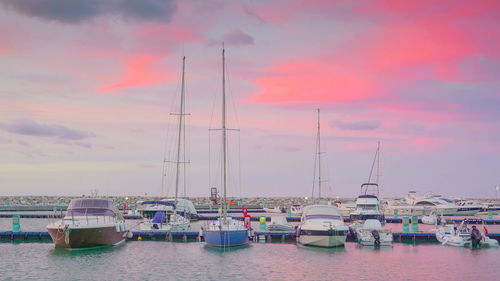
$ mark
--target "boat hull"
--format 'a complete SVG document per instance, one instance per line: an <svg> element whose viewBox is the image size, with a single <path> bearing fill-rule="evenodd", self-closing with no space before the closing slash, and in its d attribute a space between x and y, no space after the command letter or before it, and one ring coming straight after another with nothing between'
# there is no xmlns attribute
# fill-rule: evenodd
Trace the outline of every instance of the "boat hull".
<svg viewBox="0 0 500 281"><path fill-rule="evenodd" d="M346 240L346 235L333 235L329 236L325 235L302 235L298 237L298 242L303 245L309 246L324 247L336 247L343 246Z"/></svg>
<svg viewBox="0 0 500 281"><path fill-rule="evenodd" d="M48 228L48 231L56 247L72 249L92 248L97 247L117 245L125 241L128 231L116 231L116 226L107 226L105 227L81 228L72 228L70 227L65 230L64 228Z"/></svg>
<svg viewBox="0 0 500 281"><path fill-rule="evenodd" d="M205 241L209 246L220 247L228 247L245 245L249 243L248 232L247 230L207 230L203 232Z"/></svg>

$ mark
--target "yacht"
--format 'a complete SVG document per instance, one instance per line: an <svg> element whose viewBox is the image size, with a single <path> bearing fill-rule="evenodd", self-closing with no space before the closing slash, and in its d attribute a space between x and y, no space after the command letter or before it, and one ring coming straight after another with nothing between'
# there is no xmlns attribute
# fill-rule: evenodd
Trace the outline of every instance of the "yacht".
<svg viewBox="0 0 500 281"><path fill-rule="evenodd" d="M379 220L383 224L385 224L385 218L384 214L381 209L380 202L377 196L378 194L378 184L374 183L365 183L361 185L362 193L363 194L359 195L356 201L356 206L355 210L350 213L350 217L351 221L363 221L368 219L372 219Z"/></svg>
<svg viewBox="0 0 500 281"><path fill-rule="evenodd" d="M290 205L290 210L291 214L297 216L301 216L303 211L303 209L302 205L301 205L297 203L292 203L291 207Z"/></svg>
<svg viewBox="0 0 500 281"><path fill-rule="evenodd" d="M298 242L302 245L324 247L335 247L344 245L349 228L345 225L340 212L337 207L326 205L312 205L304 208L304 210L301 218L301 222L297 229Z"/></svg>
<svg viewBox="0 0 500 281"><path fill-rule="evenodd" d="M87 198L71 199L66 213L63 219L52 222L47 225L47 229L56 247L71 249L91 248L95 247L116 245L124 242L127 238L131 238L132 234L129 230L122 215L114 205L111 200L105 199Z"/></svg>
<svg viewBox="0 0 500 281"><path fill-rule="evenodd" d="M419 196L415 191L410 191L406 199L408 203L418 208L422 208L428 210L429 212L435 209L437 213L441 214L445 216L472 216L476 214L481 211L482 207L478 205L462 204L464 203L455 204L453 200L448 199L444 198L439 195Z"/></svg>

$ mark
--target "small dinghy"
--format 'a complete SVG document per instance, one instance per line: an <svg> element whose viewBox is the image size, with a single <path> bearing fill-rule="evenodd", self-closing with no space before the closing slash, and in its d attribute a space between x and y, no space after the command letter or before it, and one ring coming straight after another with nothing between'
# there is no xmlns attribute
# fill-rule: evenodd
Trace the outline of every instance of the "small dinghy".
<svg viewBox="0 0 500 281"><path fill-rule="evenodd" d="M293 231L294 229L294 227L288 223L286 217L282 216L272 216L271 218L271 222L267 227L268 230L271 231Z"/></svg>
<svg viewBox="0 0 500 281"><path fill-rule="evenodd" d="M392 246L393 239L392 232L390 229L383 228L381 222L376 219L368 219L362 224L358 224L351 227L355 230L357 239L359 244L365 246Z"/></svg>

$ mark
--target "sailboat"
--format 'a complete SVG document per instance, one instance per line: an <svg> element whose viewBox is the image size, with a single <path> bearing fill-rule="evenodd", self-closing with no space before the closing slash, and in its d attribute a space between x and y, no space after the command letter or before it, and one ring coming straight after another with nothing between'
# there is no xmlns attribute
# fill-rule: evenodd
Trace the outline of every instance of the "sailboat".
<svg viewBox="0 0 500 281"><path fill-rule="evenodd" d="M179 113L170 113L173 115L178 115L177 147L176 160L174 163L176 164L175 189L175 198L174 202L168 202L171 200L152 201L148 201L145 203L151 203L160 206L170 206L174 210L169 216L168 212L162 209L156 212L151 220L144 221L140 226L141 230L160 231L169 231L173 232L182 231L186 231L190 229L190 220L178 213L179 197L178 199L180 176L181 164L186 163L181 161L181 145L183 140L185 125L184 127L185 120L184 116L187 115L185 112L185 55L182 61L182 74ZM186 210L184 209L184 215L186 215Z"/></svg>
<svg viewBox="0 0 500 281"><path fill-rule="evenodd" d="M225 50L223 46L222 53L222 73L223 71L222 80L222 126L221 130L222 134L222 184L223 186L222 215L215 220L209 223L207 229L202 230L205 241L209 246L222 247L227 247L244 245L249 244L248 231L242 221L234 220L230 217L227 216L227 183L228 179L227 174L227 138L226 117L225 68Z"/></svg>

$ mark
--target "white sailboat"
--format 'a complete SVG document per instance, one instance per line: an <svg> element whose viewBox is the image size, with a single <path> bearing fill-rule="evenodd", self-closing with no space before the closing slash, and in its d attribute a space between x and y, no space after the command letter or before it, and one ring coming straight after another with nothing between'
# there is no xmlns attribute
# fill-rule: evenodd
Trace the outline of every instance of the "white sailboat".
<svg viewBox="0 0 500 281"><path fill-rule="evenodd" d="M216 220L209 223L207 229L202 230L205 241L209 246L222 247L228 247L249 244L248 231L242 221L234 220L231 217L227 216L227 183L228 179L227 174L227 140L226 115L225 70L225 50L223 46L222 55L222 73L223 71L222 79L222 128L220 129L222 133L222 183L223 187L222 216Z"/></svg>
<svg viewBox="0 0 500 281"><path fill-rule="evenodd" d="M159 211L155 213L154 217L150 220L146 220L140 225L141 230L160 231L169 231L171 232L186 231L190 229L190 220L178 213L178 209L177 206L179 202L178 198L180 177L181 164L185 164L185 162L181 162L181 145L183 140L185 125L185 120L184 116L187 115L185 112L185 55L182 61L182 74L180 100L179 113L170 113L173 115L177 115L178 117L177 146L176 157L175 165L176 163L175 188L175 198L174 202L169 202L165 200L156 202L160 205L173 206L173 213L169 215L165 212ZM183 214L186 214L185 210Z"/></svg>

